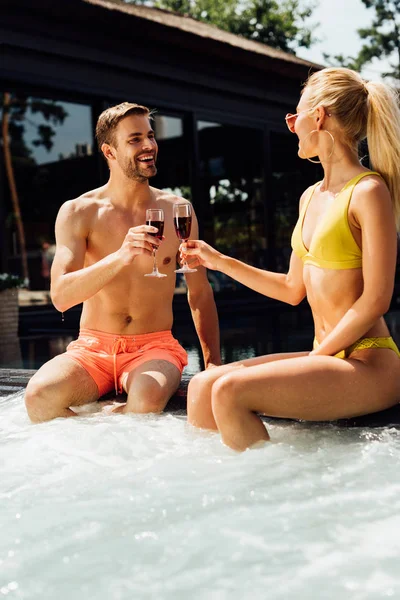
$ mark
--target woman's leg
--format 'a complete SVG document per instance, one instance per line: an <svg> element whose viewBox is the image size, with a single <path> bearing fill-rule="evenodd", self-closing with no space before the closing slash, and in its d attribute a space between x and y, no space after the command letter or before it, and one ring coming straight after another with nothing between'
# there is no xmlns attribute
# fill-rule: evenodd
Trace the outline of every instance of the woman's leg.
<svg viewBox="0 0 400 600"><path fill-rule="evenodd" d="M189 423L200 428L216 430L217 427L212 410L211 403L211 394L214 383L222 376L233 371L254 366L296 357L307 356L309 352L301 352L297 353L286 353L266 355L232 363L213 368L208 369L194 376L189 383L187 398L187 411Z"/></svg>
<svg viewBox="0 0 400 600"><path fill-rule="evenodd" d="M212 386L212 409L215 421L225 444L237 450L243 450L262 440L268 440L269 436L261 420L255 413L261 413L272 416L318 421L328 421L371 413L388 408L399 402L400 386L400 364L398 356L390 350L379 349L359 351L360 358L344 360L328 356L299 357L230 371L218 378Z"/></svg>

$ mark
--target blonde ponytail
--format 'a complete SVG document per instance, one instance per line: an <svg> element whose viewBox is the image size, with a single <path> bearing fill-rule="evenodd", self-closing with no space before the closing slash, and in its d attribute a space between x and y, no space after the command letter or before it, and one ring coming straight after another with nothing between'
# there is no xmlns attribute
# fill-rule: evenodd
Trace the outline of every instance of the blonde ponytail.
<svg viewBox="0 0 400 600"><path fill-rule="evenodd" d="M400 228L400 111L398 94L386 84L380 82L370 81L365 84L368 94L367 138L371 167L382 175L390 191L392 199L397 228L398 232Z"/></svg>
<svg viewBox="0 0 400 600"><path fill-rule="evenodd" d="M305 89L309 90L309 102L311 112L319 106L324 106L327 111L335 116L341 127L344 142L357 154L360 142L367 137L371 167L382 175L391 193L397 228L400 231L400 111L397 92L384 83L371 81L367 82L355 71L345 68L329 67L316 72L311 75L305 84Z"/></svg>

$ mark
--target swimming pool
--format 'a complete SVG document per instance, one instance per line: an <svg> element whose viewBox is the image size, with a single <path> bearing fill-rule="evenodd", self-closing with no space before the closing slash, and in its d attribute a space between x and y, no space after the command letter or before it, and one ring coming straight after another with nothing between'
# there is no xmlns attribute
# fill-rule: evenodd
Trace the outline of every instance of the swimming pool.
<svg viewBox="0 0 400 600"><path fill-rule="evenodd" d="M276 421L269 426L272 442L265 447L237 454L222 445L219 435L192 430L182 412L157 416L108 415L85 407L79 419L58 420L38 425L29 424L20 393L0 400L1 477L0 482L0 598L79 600L163 600L332 599L397 598L400 593L398 566L400 551L400 432L396 429L350 429Z"/></svg>

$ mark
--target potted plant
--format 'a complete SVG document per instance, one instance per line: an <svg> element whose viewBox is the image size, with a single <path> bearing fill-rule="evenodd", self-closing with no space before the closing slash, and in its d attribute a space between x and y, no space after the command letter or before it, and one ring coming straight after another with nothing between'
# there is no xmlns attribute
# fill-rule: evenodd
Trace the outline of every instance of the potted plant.
<svg viewBox="0 0 400 600"><path fill-rule="evenodd" d="M18 320L19 316L18 303L18 289L25 286L25 281L19 276L7 273L0 273L0 367L12 367L17 368L22 366L21 355L18 334Z"/></svg>

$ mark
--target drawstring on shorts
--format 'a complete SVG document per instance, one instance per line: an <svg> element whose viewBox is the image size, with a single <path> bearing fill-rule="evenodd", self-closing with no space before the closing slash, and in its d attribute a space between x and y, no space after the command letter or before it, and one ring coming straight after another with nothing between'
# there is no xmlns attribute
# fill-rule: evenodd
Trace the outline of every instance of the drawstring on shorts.
<svg viewBox="0 0 400 600"><path fill-rule="evenodd" d="M113 362L114 372L114 383L116 395L121 394L123 390L121 384L118 389L117 374L117 369L116 360L117 354L126 352L127 343L126 339L122 337L114 338L114 343L112 347Z"/></svg>

